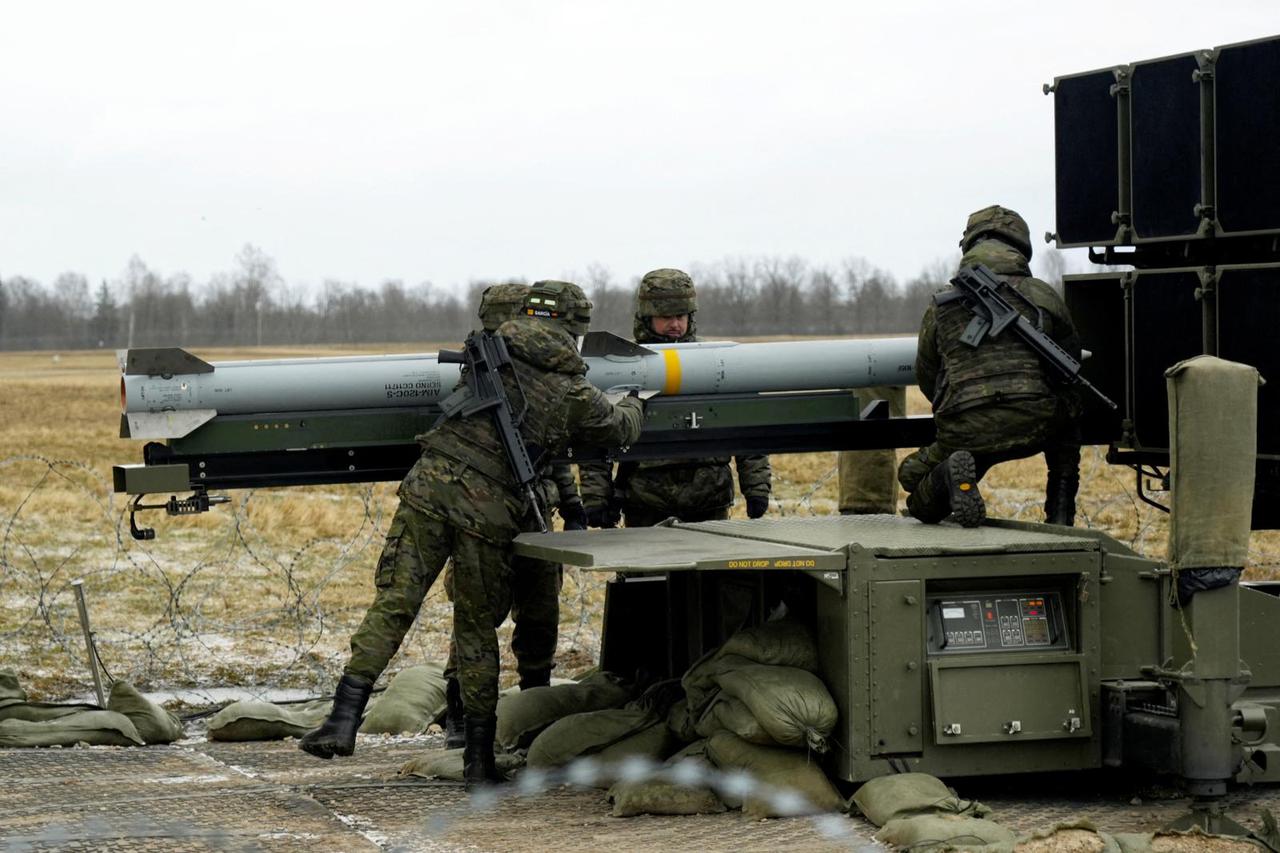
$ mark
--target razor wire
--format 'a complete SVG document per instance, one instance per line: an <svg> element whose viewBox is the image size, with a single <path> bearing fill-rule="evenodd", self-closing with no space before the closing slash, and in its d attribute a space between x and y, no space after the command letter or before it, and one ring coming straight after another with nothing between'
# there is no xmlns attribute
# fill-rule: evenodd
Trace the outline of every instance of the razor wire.
<svg viewBox="0 0 1280 853"><path fill-rule="evenodd" d="M0 461L0 543L0 666L20 660L39 671L55 698L88 691L90 682L70 581L84 577L99 656L110 675L149 689L236 686L258 696L280 689L326 692L346 660L346 643L372 597L372 574L395 503L394 487L386 484L235 492L233 501L210 511L195 530L158 518L159 539L138 542L128 535L128 505L113 495L110 482L89 463L17 454ZM1078 525L1110 532L1139 554L1160 558L1164 554L1167 517L1138 500L1130 471L1109 465L1098 448L1084 448L1082 467ZM559 658L562 673L588 668L598 657L606 575L567 566L561 600ZM834 454L802 466L776 462L770 516L827 516L837 511ZM451 628L451 607L437 583L389 671L409 663L444 660ZM990 516L1041 520L1042 490L1003 483L997 469L983 483ZM1255 534L1250 551L1250 567L1267 575L1280 565L1280 550L1274 540ZM338 531L308 531L308 513L318 507L343 519ZM500 634L506 672L510 673L509 624Z"/></svg>

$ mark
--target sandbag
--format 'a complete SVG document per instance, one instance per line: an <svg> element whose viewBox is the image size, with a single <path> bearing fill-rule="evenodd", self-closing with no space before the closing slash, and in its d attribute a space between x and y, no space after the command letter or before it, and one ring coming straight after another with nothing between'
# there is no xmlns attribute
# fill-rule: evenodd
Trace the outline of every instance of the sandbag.
<svg viewBox="0 0 1280 853"><path fill-rule="evenodd" d="M1014 847L1015 853L1121 853L1119 846L1113 837L1106 833L1098 831L1095 825L1087 819L1078 819L1054 824L1046 829L1042 829L1019 837Z"/></svg>
<svg viewBox="0 0 1280 853"><path fill-rule="evenodd" d="M393 677L386 688L368 708L359 729L361 733L417 734L423 731L444 712L446 683L441 665L436 664L424 664L403 669Z"/></svg>
<svg viewBox="0 0 1280 853"><path fill-rule="evenodd" d="M1112 836L1121 853L1150 853L1153 833L1116 833Z"/></svg>
<svg viewBox="0 0 1280 853"><path fill-rule="evenodd" d="M433 749L406 762L397 773L402 778L411 776L461 782L463 778L463 748L445 750ZM507 778L516 770L524 765L524 760L515 754L499 753L495 755L495 763L500 774Z"/></svg>
<svg viewBox="0 0 1280 853"><path fill-rule="evenodd" d="M38 722L11 719L0 722L0 747L28 747L73 746L79 743L94 745L143 746L144 741L129 718L113 711L93 710L74 713L57 719Z"/></svg>
<svg viewBox="0 0 1280 853"><path fill-rule="evenodd" d="M104 710L97 705L85 704L66 704L19 702L0 706L0 721L11 719L32 722L40 722L57 719L86 711Z"/></svg>
<svg viewBox="0 0 1280 853"><path fill-rule="evenodd" d="M810 756L794 750L750 744L730 732L719 732L709 739L707 748L708 756L715 766L723 770L745 770L770 790L745 797L742 810L750 817L757 818L838 812L844 805L843 800L822 769ZM787 799L780 803L775 800L780 795Z"/></svg>
<svg viewBox="0 0 1280 853"><path fill-rule="evenodd" d="M650 713L637 709L614 708L570 715L551 724L534 739L528 749L527 762L529 767L559 767L579 756L593 754L655 723L655 719Z"/></svg>
<svg viewBox="0 0 1280 853"><path fill-rule="evenodd" d="M877 826L882 826L894 819L929 813L967 814L979 818L988 816L991 810L979 802L960 799L939 779L928 774L916 772L890 775L874 778L863 785L853 794L853 802L867 819Z"/></svg>
<svg viewBox="0 0 1280 853"><path fill-rule="evenodd" d="M807 625L791 619L781 619L739 631L730 637L719 650L721 655L736 655L760 664L795 667L812 672L818 672L817 649L813 633Z"/></svg>
<svg viewBox="0 0 1280 853"><path fill-rule="evenodd" d="M751 665L719 674L714 678L725 694L741 701L766 733L779 744L825 752L828 748L826 738L834 729L838 716L836 705L825 685L816 675L800 668L779 666Z"/></svg>
<svg viewBox="0 0 1280 853"><path fill-rule="evenodd" d="M695 728L697 735L704 738L709 737L718 731L730 731L748 742L762 745L779 745L763 728L751 713L747 706L737 699L721 693L709 706Z"/></svg>
<svg viewBox="0 0 1280 853"><path fill-rule="evenodd" d="M960 850L984 847L989 844L1012 845L1015 839L1012 831L990 820L953 814L923 814L910 817L893 819L886 823L875 836L876 840L895 847L911 848L917 846L944 849Z"/></svg>
<svg viewBox="0 0 1280 853"><path fill-rule="evenodd" d="M616 765L632 757L643 757L659 762L668 757L676 746L675 740L662 720L656 720L649 725L610 745L596 753L597 760L607 765Z"/></svg>
<svg viewBox="0 0 1280 853"><path fill-rule="evenodd" d="M630 693L617 678L607 673L596 673L577 683L533 688L500 697L497 707L497 743L508 751L528 747L539 733L555 722L571 715L618 707L628 701Z"/></svg>
<svg viewBox="0 0 1280 853"><path fill-rule="evenodd" d="M17 703L25 703L27 699L27 694L20 684L15 670L11 668L0 668L0 707Z"/></svg>
<svg viewBox="0 0 1280 853"><path fill-rule="evenodd" d="M666 719L668 728L681 742L688 743L698 739L695 725L697 721L690 716L688 707L687 698L682 698L674 703L669 710Z"/></svg>
<svg viewBox="0 0 1280 853"><path fill-rule="evenodd" d="M674 815L709 814L725 811L727 806L708 785L684 785L665 780L651 779L641 781L619 782L610 789L608 796L613 806L612 817L628 817L643 814ZM673 770L683 765L693 765L701 778L708 778L713 769L706 756L707 740L700 740L686 746L666 760L665 764Z"/></svg>
<svg viewBox="0 0 1280 853"><path fill-rule="evenodd" d="M141 694L130 684L117 680L112 685L107 704L107 709L124 715L129 718L146 744L169 744L182 738L184 734L183 724L177 717Z"/></svg>
<svg viewBox="0 0 1280 853"><path fill-rule="evenodd" d="M715 679L719 675L742 667L754 665L754 661L738 655L721 655L718 649L698 660L685 674L681 681L686 693L686 705L689 716L695 721L699 720L720 689Z"/></svg>
<svg viewBox="0 0 1280 853"><path fill-rule="evenodd" d="M209 740L228 741L250 741L283 739L290 737L299 737L317 727L327 718L332 706L332 699L319 699L307 702L288 705L279 705L259 700L243 700L232 703L222 709L209 720L208 735Z"/></svg>
<svg viewBox="0 0 1280 853"><path fill-rule="evenodd" d="M613 807L611 813L612 817L630 817L644 814L665 815L683 815L714 814L726 811L726 806L709 787L690 787L659 780L647 780L636 782L619 782L609 790L608 798Z"/></svg>

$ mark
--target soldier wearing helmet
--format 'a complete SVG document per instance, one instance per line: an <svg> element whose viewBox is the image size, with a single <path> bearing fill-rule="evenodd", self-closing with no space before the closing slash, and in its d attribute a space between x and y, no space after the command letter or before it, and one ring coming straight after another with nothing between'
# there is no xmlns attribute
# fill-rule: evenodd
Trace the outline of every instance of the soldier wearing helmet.
<svg viewBox="0 0 1280 853"><path fill-rule="evenodd" d="M392 520L374 578L376 597L351 640L352 654L335 692L333 709L322 725L302 738L301 749L322 758L352 754L362 713L375 682L399 647L425 597L447 561L452 560L453 634L464 719L464 779L469 787L499 780L494 759L499 662L496 626L511 604L511 543L531 511L528 498L513 475L493 419L487 409L464 415L459 405L418 440L423 452L399 488L400 504ZM561 282L540 282L529 289L516 318L502 323L494 333L504 337L513 362L499 371L508 396L523 410L519 438L549 459L572 443L627 445L638 437L643 416L642 402L631 396L614 405L585 379L586 367L573 341L589 321L590 304L576 286Z"/></svg>
<svg viewBox="0 0 1280 853"><path fill-rule="evenodd" d="M921 323L915 371L920 388L932 402L938 440L905 459L899 469L899 480L908 493L908 509L914 517L931 524L950 516L965 526L977 526L985 517L985 505L977 486L980 479L993 464L1044 453L1048 470L1044 515L1049 523L1073 525L1079 480L1080 438L1078 424L1080 401L1075 389L1056 380L1028 345L1010 333L984 339L975 347L961 339L974 315L960 300L940 306L931 302ZM1031 276L1029 262L1032 252L1029 230L1021 215L995 204L970 215L960 245L964 253L960 266L984 264L1027 300L1009 300L1074 358L1080 358L1080 342L1065 303L1051 286Z"/></svg>
<svg viewBox="0 0 1280 853"><path fill-rule="evenodd" d="M581 465L582 494L591 526L614 527L622 519L628 527L651 526L671 516L689 522L727 518L735 497L729 457L697 460L661 460L620 464L615 476L608 464ZM698 340L696 333L697 300L693 282L685 272L674 269L657 269L646 274L638 287L633 336L639 344L687 343ZM766 455L735 458L740 489L746 500L748 518L759 518L767 511L771 485L771 469Z"/></svg>
<svg viewBox="0 0 1280 853"><path fill-rule="evenodd" d="M563 581L563 565L518 555L513 558L510 614L514 625L511 642L521 690L549 685L558 638L559 596ZM546 510L557 509L567 530L586 529L587 519L571 465L557 464L546 467L540 486L540 495ZM522 315L530 287L524 284L497 284L486 288L482 294L478 313L484 330L493 334L504 322ZM446 689L445 748L459 748L465 745L464 714L456 663L456 650L451 642L445 671ZM522 520L522 531L537 531L536 521L531 515ZM446 587L452 599L452 578L446 575ZM495 614L499 622L505 620L507 611Z"/></svg>

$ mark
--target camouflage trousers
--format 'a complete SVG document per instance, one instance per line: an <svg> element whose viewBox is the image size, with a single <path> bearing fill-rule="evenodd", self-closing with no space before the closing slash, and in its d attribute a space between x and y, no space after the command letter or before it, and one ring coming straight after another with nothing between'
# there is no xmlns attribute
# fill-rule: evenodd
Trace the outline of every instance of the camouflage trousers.
<svg viewBox="0 0 1280 853"><path fill-rule="evenodd" d="M670 512L653 510L646 507L630 506L624 508L624 527L652 527L674 515ZM729 508L718 508L699 513L686 513L678 517L680 521L690 523L713 520L723 520L729 518Z"/></svg>
<svg viewBox="0 0 1280 853"><path fill-rule="evenodd" d="M1073 501L1079 482L1080 441L1078 422L1066 414L1063 405L1049 401L1047 407L1006 405L975 408L951 417L937 419L938 440L907 457L898 469L898 480L908 493L907 507L912 516L926 522L940 521L950 513L948 493L936 489L930 473L954 452L966 449L973 454L976 465L976 476L980 480L990 468L999 463L1044 453L1050 486L1067 489Z"/></svg>
<svg viewBox="0 0 1280 853"><path fill-rule="evenodd" d="M426 596L448 560L452 557L453 617L452 643L457 650L459 680L465 713L485 717L494 714L498 696L499 652L496 627L511 606L510 549L462 532L446 522L419 511L402 501L393 519L375 574L375 598L351 640L352 656L344 671L375 681L393 657L413 623Z"/></svg>
<svg viewBox="0 0 1280 853"><path fill-rule="evenodd" d="M892 449L863 451L845 451L838 453L838 509L841 514L896 513L900 489L896 473L898 465L896 452ZM878 386L858 390L859 397L867 401L882 399L888 403L890 417L906 417L906 388L899 386Z"/></svg>
<svg viewBox="0 0 1280 853"><path fill-rule="evenodd" d="M522 680L552 670L558 639L559 597L563 582L563 564L515 556L512 561L510 614L514 624L511 644L518 672ZM457 677L456 650L451 642L445 673L446 678ZM495 612L495 628L505 620L508 611ZM451 572L448 581L449 596L453 596Z"/></svg>

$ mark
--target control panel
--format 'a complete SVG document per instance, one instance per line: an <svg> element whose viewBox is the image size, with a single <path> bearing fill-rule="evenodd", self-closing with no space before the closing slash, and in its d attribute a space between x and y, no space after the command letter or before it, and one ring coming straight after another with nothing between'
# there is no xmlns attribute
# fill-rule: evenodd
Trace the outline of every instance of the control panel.
<svg viewBox="0 0 1280 853"><path fill-rule="evenodd" d="M1044 590L1024 592L998 591L968 594L945 594L928 597L927 646L929 654L1065 649L1070 647L1061 592Z"/></svg>

